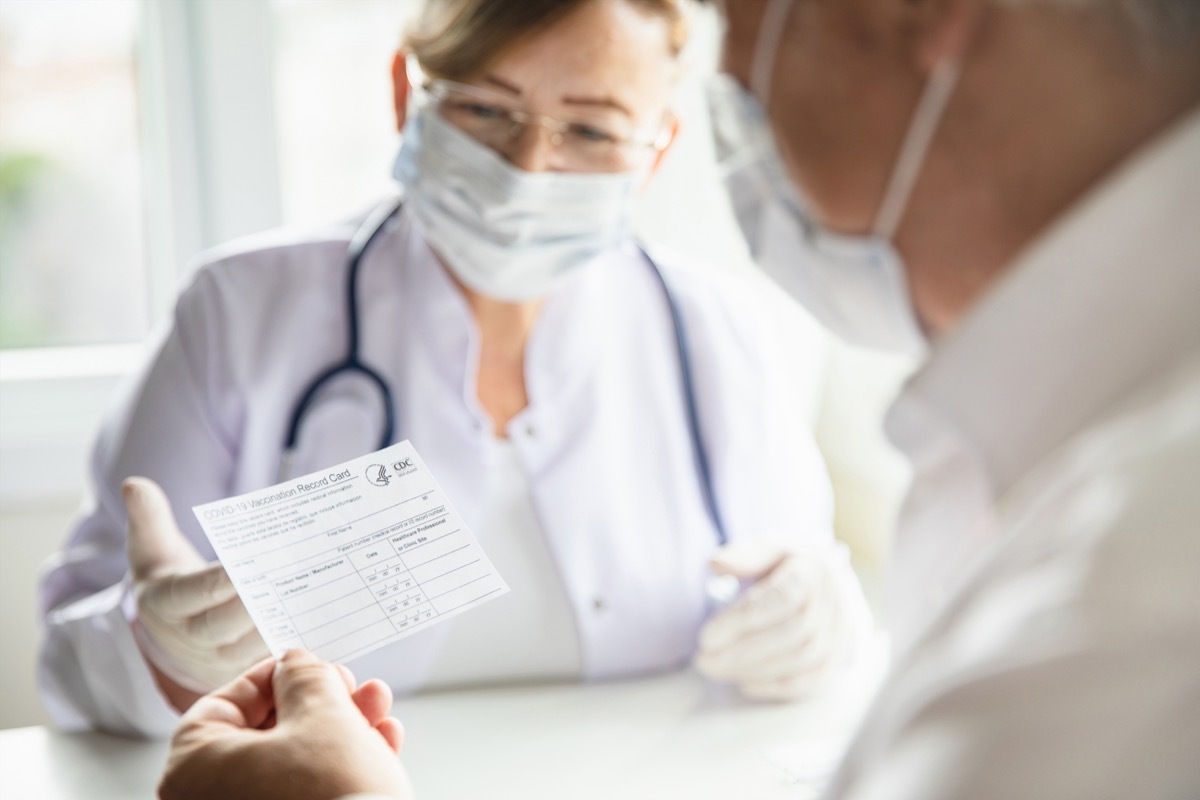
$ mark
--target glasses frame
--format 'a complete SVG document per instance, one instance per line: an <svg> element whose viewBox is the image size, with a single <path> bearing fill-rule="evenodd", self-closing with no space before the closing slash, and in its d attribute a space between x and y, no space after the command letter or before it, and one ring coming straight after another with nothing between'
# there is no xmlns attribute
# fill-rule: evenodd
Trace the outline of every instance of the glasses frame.
<svg viewBox="0 0 1200 800"><path fill-rule="evenodd" d="M572 130L589 124L578 120L568 121L552 115L540 114L517 108L511 108L505 97L496 91L470 84L442 79L431 79L417 85L420 92L436 103L441 103L452 94L456 94L479 100L481 104L494 108L502 112L505 119L511 126L508 136L509 142L514 141L529 127L535 125L549 130L551 145L561 148L566 134ZM637 167L639 153L662 152L670 142L671 132L667 113L664 118L656 133L643 129L623 137L606 130L601 131L612 139L612 146L624 154L632 169ZM591 126L601 130L601 125Z"/></svg>

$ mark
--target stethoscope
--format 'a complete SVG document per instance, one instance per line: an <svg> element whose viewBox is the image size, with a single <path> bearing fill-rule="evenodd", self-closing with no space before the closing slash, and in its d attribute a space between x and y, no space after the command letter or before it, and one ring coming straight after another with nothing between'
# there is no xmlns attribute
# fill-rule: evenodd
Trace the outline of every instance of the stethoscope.
<svg viewBox="0 0 1200 800"><path fill-rule="evenodd" d="M360 333L357 291L360 266L369 247L403 207L403 197L398 197L375 208L359 226L348 245L345 296L348 346L345 358L322 371L304 390L291 414L279 470L280 480L288 476L304 417L311 409L320 390L336 378L347 375L360 375L377 389L383 406L384 422L377 449L383 449L392 443L395 427L395 416L393 395L385 380L377 371L362 361L359 353ZM709 459L700 433L690 351L679 305L659 267L640 245L639 249L664 292L672 322L681 372L685 407L702 496L720 545L728 543L727 533L716 504Z"/></svg>

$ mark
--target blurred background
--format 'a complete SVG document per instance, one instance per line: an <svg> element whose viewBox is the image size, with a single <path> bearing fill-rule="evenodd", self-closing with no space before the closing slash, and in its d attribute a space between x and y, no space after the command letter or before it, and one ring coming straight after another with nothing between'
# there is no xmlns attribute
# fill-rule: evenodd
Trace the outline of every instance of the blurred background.
<svg viewBox="0 0 1200 800"><path fill-rule="evenodd" d="M398 144L391 107L389 63L413 4L408 0L0 0L0 651L0 728L47 723L33 690L37 634L36 584L39 567L61 542L82 495L90 441L113 391L142 358L147 333L165 317L194 257L207 247L265 228L319 223L356 214L392 189L391 167ZM830 342L813 325L801 368L811 376L811 406L796 411L810 418L835 482L838 535L849 544L873 602L886 571L890 526L907 479L906 469L882 438L879 420L910 365ZM719 269L751 269L713 164L701 86L717 59L717 30L713 19L699 16L688 78L680 91L681 140L640 202L637 221L641 233Z"/></svg>

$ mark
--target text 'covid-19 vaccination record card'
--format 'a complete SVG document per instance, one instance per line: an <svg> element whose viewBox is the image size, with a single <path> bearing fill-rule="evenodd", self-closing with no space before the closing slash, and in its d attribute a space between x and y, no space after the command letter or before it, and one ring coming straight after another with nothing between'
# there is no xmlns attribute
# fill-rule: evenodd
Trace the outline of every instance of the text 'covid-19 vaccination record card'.
<svg viewBox="0 0 1200 800"><path fill-rule="evenodd" d="M334 467L261 490L199 506L193 510L271 652L277 657L290 647L302 647L331 662L347 661L507 593L509 589L411 444L406 441Z"/></svg>

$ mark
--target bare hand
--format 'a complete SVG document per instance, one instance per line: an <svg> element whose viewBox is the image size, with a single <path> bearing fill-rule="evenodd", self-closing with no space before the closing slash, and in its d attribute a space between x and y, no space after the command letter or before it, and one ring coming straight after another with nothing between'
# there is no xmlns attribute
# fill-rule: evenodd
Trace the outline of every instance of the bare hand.
<svg viewBox="0 0 1200 800"><path fill-rule="evenodd" d="M280 661L265 660L230 683L197 701L183 716L173 736L167 767L158 791L161 800L252 800L327 800L357 793L373 793L409 800L413 793L406 773L397 758L404 736L399 721L387 715L392 703L391 690L380 681L369 681L356 689L352 675L303 651L289 651Z"/></svg>

